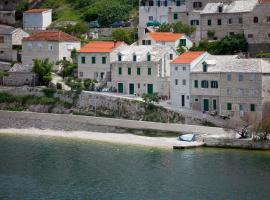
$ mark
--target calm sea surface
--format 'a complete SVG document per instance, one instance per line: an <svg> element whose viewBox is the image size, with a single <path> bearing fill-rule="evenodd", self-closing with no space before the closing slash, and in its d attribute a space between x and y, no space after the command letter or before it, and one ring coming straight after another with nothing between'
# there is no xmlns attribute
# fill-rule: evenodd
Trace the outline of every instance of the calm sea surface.
<svg viewBox="0 0 270 200"><path fill-rule="evenodd" d="M21 200L71 200L75 199L106 200L221 200L270 200L270 152L215 149L202 149L179 151L170 151L139 147L133 147L57 138L9 136L4 134L0 134L0 199Z"/></svg>

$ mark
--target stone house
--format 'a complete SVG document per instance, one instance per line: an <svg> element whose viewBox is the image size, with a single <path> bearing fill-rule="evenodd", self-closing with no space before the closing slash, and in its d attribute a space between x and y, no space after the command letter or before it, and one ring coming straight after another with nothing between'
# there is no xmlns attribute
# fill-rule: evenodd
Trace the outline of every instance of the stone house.
<svg viewBox="0 0 270 200"><path fill-rule="evenodd" d="M172 47L159 45L151 45L147 46L143 45L138 46L134 45L132 46L128 46L117 51L113 53L113 57L111 65L111 76L112 82L110 83L112 87L116 89L118 93L133 95L138 95L140 96L146 93L151 94L155 92L159 93L163 98L169 98L170 94L169 82L170 76L170 67L169 63L176 57L176 51Z"/></svg>
<svg viewBox="0 0 270 200"><path fill-rule="evenodd" d="M38 76L32 71L33 67L32 65L15 64L8 72L8 76L5 76L3 79L3 84L7 86L21 86L26 85L33 86L38 85Z"/></svg>
<svg viewBox="0 0 270 200"><path fill-rule="evenodd" d="M80 49L78 55L78 77L84 79L94 79L100 81L106 82L109 81L111 76L110 71L110 65L112 57L112 52L126 45L124 42L104 41L91 41Z"/></svg>
<svg viewBox="0 0 270 200"><path fill-rule="evenodd" d="M21 0L1 0L0 3L0 24L4 24L12 26L14 26L16 22L15 19L15 13L17 5L20 1Z"/></svg>
<svg viewBox="0 0 270 200"><path fill-rule="evenodd" d="M13 61L18 62L16 61L21 61L20 55L20 51L22 43L22 39L29 36L29 34L22 30L22 29L4 25L0 25L0 60L7 61Z"/></svg>
<svg viewBox="0 0 270 200"><path fill-rule="evenodd" d="M28 37L23 39L22 46L22 63L27 65L32 64L34 59L38 59L43 60L47 58L55 64L55 69L57 68L56 63L61 60L65 60L72 61L71 57L71 53L73 49L79 50L81 46L81 43L79 39L66 33L59 31L41 31L43 32L38 32Z"/></svg>
<svg viewBox="0 0 270 200"><path fill-rule="evenodd" d="M204 52L204 57L197 58L192 62L197 61L191 69L189 85L190 98L190 108L196 110L203 111L223 116L236 117L242 117L246 116L255 121L260 120L268 115L270 102L270 63L260 59L242 59L237 56L214 56ZM172 96L171 101L175 106L177 96ZM177 62L185 62L185 59L180 56ZM182 67L186 66L184 63L177 66Z"/></svg>
<svg viewBox="0 0 270 200"><path fill-rule="evenodd" d="M207 52L185 52L179 56L170 63L171 68L170 71L170 82L171 100L171 104L175 106L180 107L191 108L191 104L190 99L191 99L190 84L191 84L190 75L192 70L198 63L202 63L203 59L207 56Z"/></svg>
<svg viewBox="0 0 270 200"><path fill-rule="evenodd" d="M23 13L23 25L24 29L29 30L46 30L46 29L52 22L52 9L30 9L32 10L28 10Z"/></svg>
<svg viewBox="0 0 270 200"><path fill-rule="evenodd" d="M189 37L184 34L168 32L149 32L143 37L139 39L139 45L156 45L154 44L166 45L170 46L176 50L179 46L183 47L186 49L190 49L193 45L193 43Z"/></svg>

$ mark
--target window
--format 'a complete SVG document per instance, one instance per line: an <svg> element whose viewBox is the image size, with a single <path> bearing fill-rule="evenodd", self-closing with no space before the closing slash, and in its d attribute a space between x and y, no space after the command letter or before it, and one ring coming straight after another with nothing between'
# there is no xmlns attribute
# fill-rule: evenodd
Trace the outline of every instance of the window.
<svg viewBox="0 0 270 200"><path fill-rule="evenodd" d="M119 67L118 70L118 74L121 75L122 75L122 67Z"/></svg>
<svg viewBox="0 0 270 200"><path fill-rule="evenodd" d="M146 41L144 40L142 40L142 45L146 45Z"/></svg>
<svg viewBox="0 0 270 200"><path fill-rule="evenodd" d="M216 110L217 108L217 100L215 99L213 99L213 110Z"/></svg>
<svg viewBox="0 0 270 200"><path fill-rule="evenodd" d="M209 86L209 84L207 80L203 80L202 82L201 80L201 87L204 88L208 88Z"/></svg>
<svg viewBox="0 0 270 200"><path fill-rule="evenodd" d="M270 16L267 16L266 21L269 22L270 22Z"/></svg>
<svg viewBox="0 0 270 200"><path fill-rule="evenodd" d="M208 67L207 63L204 62L203 65L203 72L207 72Z"/></svg>
<svg viewBox="0 0 270 200"><path fill-rule="evenodd" d="M93 56L92 59L92 64L96 64L96 57Z"/></svg>
<svg viewBox="0 0 270 200"><path fill-rule="evenodd" d="M133 62L136 62L137 60L137 56L135 55L133 55Z"/></svg>
<svg viewBox="0 0 270 200"><path fill-rule="evenodd" d="M148 71L148 75L151 75L152 74L152 70L149 66Z"/></svg>
<svg viewBox="0 0 270 200"><path fill-rule="evenodd" d="M139 90L140 88L140 84L139 82L137 86L138 88Z"/></svg>
<svg viewBox="0 0 270 200"><path fill-rule="evenodd" d="M2 35L0 38L0 43L4 43L4 37Z"/></svg>
<svg viewBox="0 0 270 200"><path fill-rule="evenodd" d="M251 97L255 96L255 89L253 88L251 89L249 89L249 96Z"/></svg>
<svg viewBox="0 0 270 200"><path fill-rule="evenodd" d="M220 19L217 20L217 25L220 25L218 26L222 25L222 20Z"/></svg>
<svg viewBox="0 0 270 200"><path fill-rule="evenodd" d="M238 17L238 22L239 24L243 24L243 18L241 16L239 19Z"/></svg>
<svg viewBox="0 0 270 200"><path fill-rule="evenodd" d="M231 111L232 109L232 103L227 103L227 110Z"/></svg>
<svg viewBox="0 0 270 200"><path fill-rule="evenodd" d="M175 71L178 71L178 67L175 67Z"/></svg>
<svg viewBox="0 0 270 200"><path fill-rule="evenodd" d="M220 5L218 7L218 12L221 13L223 12L223 7L224 6Z"/></svg>
<svg viewBox="0 0 270 200"><path fill-rule="evenodd" d="M244 96L244 89L242 88L238 88L238 95L240 96Z"/></svg>
<svg viewBox="0 0 270 200"><path fill-rule="evenodd" d="M149 21L153 21L154 17L153 19L153 16L149 16L149 19L148 17Z"/></svg>
<svg viewBox="0 0 270 200"><path fill-rule="evenodd" d="M248 34L248 38L253 38L253 34Z"/></svg>
<svg viewBox="0 0 270 200"><path fill-rule="evenodd" d="M66 61L66 57L63 57L63 60Z"/></svg>
<svg viewBox="0 0 270 200"><path fill-rule="evenodd" d="M85 57L83 57L85 56L81 57L81 64L85 64Z"/></svg>
<svg viewBox="0 0 270 200"><path fill-rule="evenodd" d="M186 71L186 67L185 66L181 69L184 71Z"/></svg>
<svg viewBox="0 0 270 200"><path fill-rule="evenodd" d="M180 44L178 45L182 46L186 46L186 39L180 39Z"/></svg>
<svg viewBox="0 0 270 200"><path fill-rule="evenodd" d="M39 42L40 43L37 43L38 48L41 49L42 49L43 45L43 44Z"/></svg>
<svg viewBox="0 0 270 200"><path fill-rule="evenodd" d="M182 85L186 85L186 80L184 78L182 81Z"/></svg>
<svg viewBox="0 0 270 200"><path fill-rule="evenodd" d="M227 88L227 95L230 96L232 95L232 89L231 88Z"/></svg>
<svg viewBox="0 0 270 200"><path fill-rule="evenodd" d="M195 101L196 102L200 101L196 98Z"/></svg>
<svg viewBox="0 0 270 200"><path fill-rule="evenodd" d="M147 40L147 45L151 45L151 40Z"/></svg>
<svg viewBox="0 0 270 200"><path fill-rule="evenodd" d="M233 22L234 21L230 18L229 20L228 18L228 24L232 24Z"/></svg>
<svg viewBox="0 0 270 200"><path fill-rule="evenodd" d="M194 80L194 88L198 88L198 80Z"/></svg>
<svg viewBox="0 0 270 200"><path fill-rule="evenodd" d="M83 72L81 72L79 73L80 77L83 77Z"/></svg>
<svg viewBox="0 0 270 200"><path fill-rule="evenodd" d="M228 73L230 74L227 74L227 81L231 81L232 79L232 74Z"/></svg>
<svg viewBox="0 0 270 200"><path fill-rule="evenodd" d="M211 88L218 88L218 81L211 81Z"/></svg>
<svg viewBox="0 0 270 200"><path fill-rule="evenodd" d="M102 64L106 64L106 60L107 58L106 57L102 57Z"/></svg>
<svg viewBox="0 0 270 200"><path fill-rule="evenodd" d="M254 23L258 23L259 19L258 21L258 17L254 17L253 20Z"/></svg>
<svg viewBox="0 0 270 200"><path fill-rule="evenodd" d="M212 24L212 20L210 18L208 21L208 26L211 26Z"/></svg>
<svg viewBox="0 0 270 200"><path fill-rule="evenodd" d="M181 6L181 1L179 0L176 1L176 6Z"/></svg>
<svg viewBox="0 0 270 200"><path fill-rule="evenodd" d="M118 56L118 61L122 61L122 55L120 53Z"/></svg>
<svg viewBox="0 0 270 200"><path fill-rule="evenodd" d="M177 20L178 19L178 15L179 14L175 13L174 13L173 17L174 15L174 20Z"/></svg>
<svg viewBox="0 0 270 200"><path fill-rule="evenodd" d="M0 51L0 54L4 54L4 51Z"/></svg>
<svg viewBox="0 0 270 200"><path fill-rule="evenodd" d="M129 66L128 71L128 75L131 75L131 68Z"/></svg>
<svg viewBox="0 0 270 200"><path fill-rule="evenodd" d="M51 44L48 44L48 50L51 51L53 50L53 44L49 43Z"/></svg>
<svg viewBox="0 0 270 200"><path fill-rule="evenodd" d="M193 8L201 8L202 6L202 2L193 2Z"/></svg>
<svg viewBox="0 0 270 200"><path fill-rule="evenodd" d="M250 111L254 112L255 110L256 112L256 108L255 104L250 104Z"/></svg>
<svg viewBox="0 0 270 200"><path fill-rule="evenodd" d="M141 68L138 67L137 70L137 75L141 75Z"/></svg>
<svg viewBox="0 0 270 200"><path fill-rule="evenodd" d="M233 32L229 32L229 36L230 35L232 36L236 34Z"/></svg>
<svg viewBox="0 0 270 200"><path fill-rule="evenodd" d="M256 74L250 74L250 81L255 81L256 79Z"/></svg>
<svg viewBox="0 0 270 200"><path fill-rule="evenodd" d="M151 61L151 55L149 54L147 54L147 61Z"/></svg>
<svg viewBox="0 0 270 200"><path fill-rule="evenodd" d="M170 56L170 60L173 60L173 54L168 55Z"/></svg>
<svg viewBox="0 0 270 200"><path fill-rule="evenodd" d="M197 25L198 27L199 23L199 20L191 20L190 22L191 26L196 26Z"/></svg>
<svg viewBox="0 0 270 200"><path fill-rule="evenodd" d="M175 85L178 85L178 79L175 79Z"/></svg>
<svg viewBox="0 0 270 200"><path fill-rule="evenodd" d="M240 82L244 80L244 75L242 74L238 74L238 79Z"/></svg>
<svg viewBox="0 0 270 200"><path fill-rule="evenodd" d="M270 33L268 33L268 38L270 38Z"/></svg>

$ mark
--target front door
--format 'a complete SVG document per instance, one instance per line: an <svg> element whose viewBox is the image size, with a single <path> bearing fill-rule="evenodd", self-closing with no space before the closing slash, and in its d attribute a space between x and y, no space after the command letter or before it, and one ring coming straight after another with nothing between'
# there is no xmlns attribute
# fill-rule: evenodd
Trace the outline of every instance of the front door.
<svg viewBox="0 0 270 200"><path fill-rule="evenodd" d="M153 94L153 84L148 84L147 87L147 93L149 94Z"/></svg>
<svg viewBox="0 0 270 200"><path fill-rule="evenodd" d="M213 110L217 110L217 100L215 98L213 101Z"/></svg>
<svg viewBox="0 0 270 200"><path fill-rule="evenodd" d="M129 85L129 93L130 95L134 95L134 84L132 83L130 84Z"/></svg>
<svg viewBox="0 0 270 200"><path fill-rule="evenodd" d="M203 111L209 111L209 100L208 99L204 99L203 102Z"/></svg>
<svg viewBox="0 0 270 200"><path fill-rule="evenodd" d="M123 93L123 83L118 83L118 93Z"/></svg>
<svg viewBox="0 0 270 200"><path fill-rule="evenodd" d="M185 95L182 95L182 107L185 107Z"/></svg>

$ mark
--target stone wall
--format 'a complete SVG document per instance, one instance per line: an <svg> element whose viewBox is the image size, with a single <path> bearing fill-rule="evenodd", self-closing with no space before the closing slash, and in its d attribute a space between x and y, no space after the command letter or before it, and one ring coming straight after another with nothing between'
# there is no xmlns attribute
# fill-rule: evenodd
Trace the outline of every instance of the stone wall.
<svg viewBox="0 0 270 200"><path fill-rule="evenodd" d="M212 147L226 147L233 148L252 149L257 149L266 150L270 150L270 141L254 141L251 139L238 139L220 138L214 138L208 137L210 138L204 138L204 140L205 146Z"/></svg>

